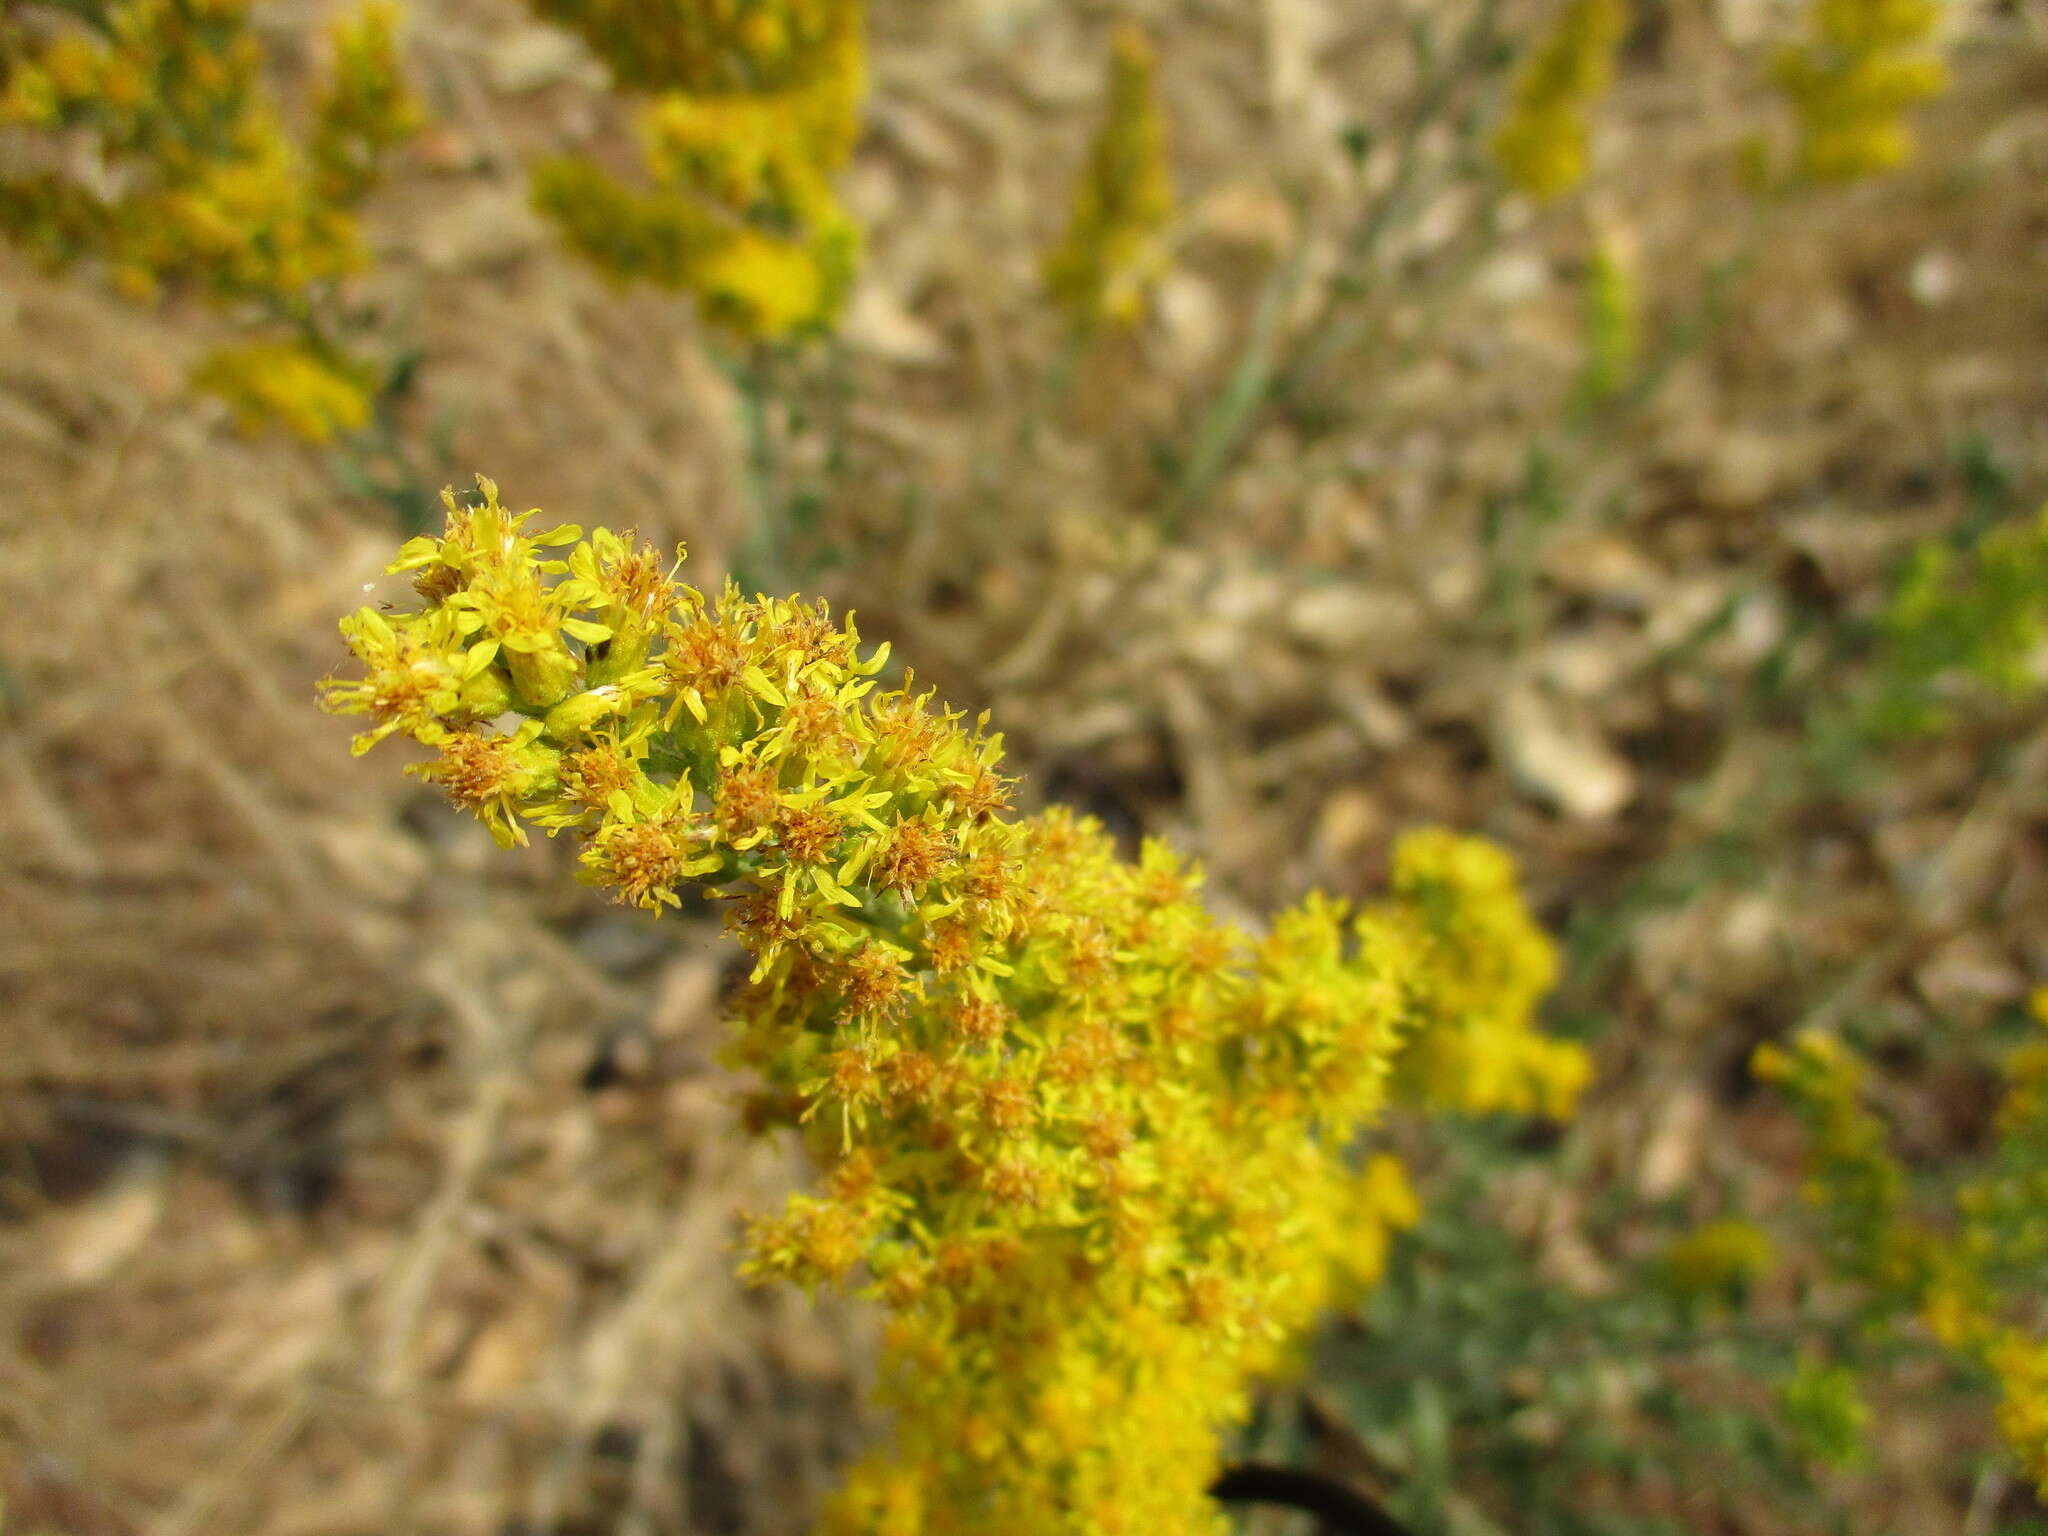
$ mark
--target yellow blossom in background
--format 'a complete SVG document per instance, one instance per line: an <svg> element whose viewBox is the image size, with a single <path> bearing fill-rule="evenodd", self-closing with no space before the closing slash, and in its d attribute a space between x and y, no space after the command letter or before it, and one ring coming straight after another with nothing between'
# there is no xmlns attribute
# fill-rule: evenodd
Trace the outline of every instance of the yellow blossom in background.
<svg viewBox="0 0 2048 1536"><path fill-rule="evenodd" d="M343 207L357 202L378 183L384 157L424 127L424 114L401 80L397 55L398 12L394 4L374 3L334 24L329 33L332 62L318 99L317 116L307 147L319 181L320 196Z"/></svg>
<svg viewBox="0 0 2048 1536"><path fill-rule="evenodd" d="M352 210L374 184L383 156L417 127L420 115L395 73L394 11L374 5L332 30L332 63L303 142L288 130L280 105L265 87L246 0L119 0L77 8L77 18L0 19L0 125L30 130L36 152L0 176L0 232L53 268L91 262L121 291L141 301L183 292L298 335L316 334L316 350L338 353L338 345L320 333L326 295L366 260ZM238 419L252 425L275 403L270 420L320 439L358 415L340 397L331 366L323 404L311 403L317 380L303 347L266 342L202 366L201 375L233 384ZM90 146L107 175L83 178L60 151L80 141ZM256 378L266 361L286 370L275 381Z"/></svg>
<svg viewBox="0 0 2048 1536"><path fill-rule="evenodd" d="M1771 68L1772 81L1788 96L1799 123L1799 167L1803 174L1816 180L1841 181L1877 174L1902 164L1912 154L1912 138L1903 116L1909 108L1940 93L1946 83L1946 69L1934 45L1942 14L1942 0L1811 0L1804 39L1780 51Z"/></svg>
<svg viewBox="0 0 2048 1536"><path fill-rule="evenodd" d="M1755 1071L1786 1093L1807 1127L1813 1173L1807 1192L1829 1221L1831 1269L1863 1287L1874 1314L1916 1317L1943 1348L1987 1367L2001 1383L1998 1428L2023 1467L2048 1493L2048 1338L2039 1337L2039 1276L2048 1272L2048 1043L2036 1041L2015 1052L2007 1065L2008 1092L1995 1120L1996 1145L1987 1170L1957 1190L1953 1212L1936 1224L1908 1210L1904 1171L1886 1145L1885 1129L1861 1102L1863 1065L1831 1036L1808 1033L1787 1048L1766 1045L1756 1053ZM2038 992L2033 1006L2037 1023L2044 1012Z"/></svg>
<svg viewBox="0 0 2048 1536"><path fill-rule="evenodd" d="M1736 1302L1770 1270L1774 1256L1769 1237L1753 1223L1736 1219L1724 1219L1707 1224L1671 1242L1661 1255L1660 1267L1665 1285L1680 1300L1718 1304Z"/></svg>
<svg viewBox="0 0 2048 1536"><path fill-rule="evenodd" d="M1990 1363L2001 1384L2001 1401L1998 1413L2000 1430L2035 1484L2038 1496L2048 1501L2048 1341L2030 1340L2016 1333L2005 1336L1991 1352Z"/></svg>
<svg viewBox="0 0 2048 1536"><path fill-rule="evenodd" d="M1555 947L1529 916L1517 889L1513 858L1494 845L1433 829L1404 836L1396 847L1392 879L1395 900L1367 913L1366 921L1388 924L1395 940L1429 957L1421 972L1418 1000L1432 1021L1402 1055L1398 1083L1405 1096L1428 1105L1470 1113L1505 1112L1567 1118L1591 1075L1591 1061L1578 1045L1551 1039L1526 1027L1531 1011L1557 979Z"/></svg>
<svg viewBox="0 0 2048 1536"><path fill-rule="evenodd" d="M695 94L744 96L780 91L843 72L847 62L833 55L850 48L858 52L861 8L844 0L533 0L537 15L582 37L609 69L620 88L651 94L679 91Z"/></svg>
<svg viewBox="0 0 2048 1536"><path fill-rule="evenodd" d="M1509 112L1493 138L1493 149L1504 176L1514 188L1540 200L1554 198L1578 185L1586 175L1590 136L1589 109L1611 82L1614 58L1627 24L1625 0L1567 0L1551 30L1536 44L1515 78Z"/></svg>
<svg viewBox="0 0 2048 1536"><path fill-rule="evenodd" d="M216 350L192 373L192 386L226 401L242 429L253 433L275 424L308 442L325 443L337 434L362 429L370 417L370 392L366 381L344 363L302 344L261 342Z"/></svg>
<svg viewBox="0 0 2048 1536"><path fill-rule="evenodd" d="M1785 1092L1799 1110L1813 1142L1809 1158L1814 1170L1805 1192L1828 1217L1834 1265L1852 1278L1909 1301L1919 1296L1924 1278L1912 1244L1901 1242L1904 1174L1886 1145L1885 1129L1862 1104L1863 1064L1833 1036L1807 1033L1789 1049L1766 1043L1752 1058L1755 1075Z"/></svg>
<svg viewBox="0 0 2048 1536"><path fill-rule="evenodd" d="M1166 148L1166 124L1156 91L1153 53L1141 29L1127 23L1114 33L1110 55L1106 112L1075 190L1069 227L1062 243L1043 258L1043 274L1048 292L1076 330L1086 332L1105 322L1126 325L1138 320L1148 295L1169 264L1163 236L1172 216L1174 201Z"/></svg>
<svg viewBox="0 0 2048 1536"><path fill-rule="evenodd" d="M1058 807L1028 818L1011 812L1001 737L902 680L821 605L680 586L674 559L605 531L529 530L481 480L481 505L450 505L446 535L408 543L397 561L422 599L415 612L362 609L342 625L363 676L326 685L329 708L370 718L357 750L402 732L434 753L414 769L510 844L533 828L578 836L585 879L657 912L693 888L719 903L754 967L735 999L729 1060L752 1078L748 1123L800 1133L819 1170L817 1187L750 1221L742 1270L755 1281L855 1287L886 1314L880 1389L894 1437L854 1471L825 1518L826 1531L1101 1536L1120 1531L1224 1532L1227 1521L1204 1493L1219 1466L1219 1432L1246 1413L1251 1379L1280 1369L1319 1308L1379 1278L1392 1233L1417 1219L1416 1198L1398 1161L1353 1150L1397 1090L1472 1107L1564 1107L1584 1074L1583 1056L1535 1035L1531 1013L1556 959L1513 892L1511 862L1479 841L1429 831L1404 841L1389 898L1360 912L1316 895L1254 934L1217 920L1200 901L1201 872L1155 840L1125 859L1101 826Z"/></svg>
<svg viewBox="0 0 2048 1536"><path fill-rule="evenodd" d="M538 13L583 35L623 86L650 94L639 116L648 188L631 187L593 164L572 158L544 162L534 173L535 206L560 228L569 245L614 281L645 281L698 296L709 319L746 337L773 338L828 328L850 292L858 256L858 233L839 201L834 182L852 154L865 87L863 8L858 0L542 0Z"/></svg>

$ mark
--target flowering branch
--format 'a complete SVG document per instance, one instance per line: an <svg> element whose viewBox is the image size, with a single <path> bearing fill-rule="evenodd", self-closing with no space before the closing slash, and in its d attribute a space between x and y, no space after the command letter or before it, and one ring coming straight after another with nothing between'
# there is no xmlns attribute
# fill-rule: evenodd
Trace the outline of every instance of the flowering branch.
<svg viewBox="0 0 2048 1536"><path fill-rule="evenodd" d="M357 750L405 733L437 754L414 768L511 845L535 828L581 838L583 878L656 912L693 887L727 906L727 926L754 958L727 1055L754 1077L748 1123L800 1133L822 1171L821 1187L750 1223L742 1272L755 1280L855 1286L888 1312L880 1396L894 1414L894 1442L860 1465L827 1516L826 1531L1030 1533L1217 1532L1218 1434L1247 1411L1249 1381L1285 1367L1293 1340L1327 1302L1377 1278L1392 1231L1415 1220L1415 1201L1397 1160L1358 1154L1357 1137L1395 1097L1454 1108L1566 1114L1588 1068L1578 1049L1534 1032L1531 1011L1554 974L1554 953L1515 895L1512 863L1491 845L1441 832L1414 833L1397 848L1391 896L1358 912L1317 894L1255 936L1218 921L1199 904L1200 873L1154 841L1126 860L1098 825L1060 810L1015 816L999 736L901 683L820 605L682 587L673 560L602 529L531 532L481 479L482 506L450 506L446 536L409 542L393 569L411 573L424 606L406 614L364 609L342 623L364 675L326 684L328 707L370 717Z"/></svg>

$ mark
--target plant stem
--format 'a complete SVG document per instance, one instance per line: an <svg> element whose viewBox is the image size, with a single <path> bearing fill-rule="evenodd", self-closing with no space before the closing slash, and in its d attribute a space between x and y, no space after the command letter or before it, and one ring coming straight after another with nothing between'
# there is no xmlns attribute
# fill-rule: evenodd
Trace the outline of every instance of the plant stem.
<svg viewBox="0 0 2048 1536"><path fill-rule="evenodd" d="M1371 264L1398 215L1405 211L1421 171L1423 140L1471 69L1483 66L1492 51L1501 0L1481 0L1442 67L1432 67L1436 49L1426 23L1415 23L1413 45L1422 86L1403 123L1398 140L1393 180L1345 234L1336 271L1309 321L1295 332L1297 344L1307 348L1299 357L1283 357L1286 323L1307 277L1310 247L1304 196L1294 196L1299 234L1287 261L1264 289L1245 350L1195 432L1195 445L1158 517L1164 530L1177 531L1223 473L1280 379L1298 381L1319 368L1356 330L1334 324L1340 311L1371 291Z"/></svg>
<svg viewBox="0 0 2048 1536"><path fill-rule="evenodd" d="M781 486L781 469L774 431L769 419L769 404L775 384L772 353L765 344L754 344L741 356L724 359L721 365L738 393L740 423L745 445L745 479L752 520L731 561L736 581L746 590L781 591L787 586L789 521Z"/></svg>
<svg viewBox="0 0 2048 1536"><path fill-rule="evenodd" d="M1411 1536L1409 1529L1389 1516L1378 1504L1346 1485L1324 1475L1292 1468L1249 1463L1226 1467L1208 1490L1219 1502L1269 1504L1300 1510L1318 1517L1326 1536Z"/></svg>

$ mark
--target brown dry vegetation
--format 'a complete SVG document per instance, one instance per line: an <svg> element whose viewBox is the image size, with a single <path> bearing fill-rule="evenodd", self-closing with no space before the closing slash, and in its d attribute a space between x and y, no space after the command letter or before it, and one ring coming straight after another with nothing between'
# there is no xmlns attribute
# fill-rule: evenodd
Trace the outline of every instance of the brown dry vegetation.
<svg viewBox="0 0 2048 1536"><path fill-rule="evenodd" d="M1280 409L1259 412L1212 492L1175 509L1152 446L1181 444L1248 345L1265 274L1299 258L1305 323L1354 190L1332 137L1352 117L1394 122L1409 85L1400 6L1309 0L1140 6L1159 36L1185 220L1156 323L1085 362L1063 401L1041 384L1058 335L1034 288L1092 112L1106 16L1041 0L878 1L868 135L849 185L871 252L838 362L851 379L822 585L962 704L994 708L1033 790L1169 836L1207 860L1219 903L1255 912L1316 882L1348 895L1373 887L1391 836L1422 819L1485 830L1518 852L1545 915L1557 920L1759 795L1773 731L1734 727L1745 678L1803 606L1867 611L1888 558L1957 514L1956 445L1975 431L2036 491L2048 465L2048 19L2037 4L1960 6L1956 89L1923 115L1927 153L1909 172L1783 208L1716 325L1645 408L1571 435L1557 410L1577 367L1585 212L1506 208L1492 238L1469 191L1422 195L1376 252L1367 326ZM715 1050L726 953L702 916L651 927L568 883L563 848L506 857L384 764L352 762L310 684L341 659L332 623L376 580L395 533L297 447L242 439L181 381L215 324L196 312L148 313L0 254L0 1489L19 1529L122 1535L791 1530L863 1428L857 1401L867 1328L854 1310L740 1289L729 1275L733 1216L802 1176L785 1154L737 1139ZM693 545L692 572L709 580L744 534L747 480L734 396L681 303L610 292L555 250L523 205L522 162L565 141L617 142L623 121L575 50L504 0L415 0L409 55L440 123L376 206L374 298L425 351L413 427L453 421L452 479L485 469L515 502ZM1598 1001L1614 1015L1589 1133L1602 1174L1662 1195L1734 1168L1786 1167L1782 1126L1729 1090L1747 1048L1809 1007L1873 1006L1967 1025L2048 972L2047 738L2036 718L1989 771L1983 739L1916 751L1864 796L1798 818L1761 877L1685 898L1634 923ZM1604 127L1591 208L1637 246L1657 324L1697 311L1710 264L1739 252L1754 214L1729 149L1767 115L1749 41L1767 5L1651 6ZM1560 463L1567 514L1488 553L1476 530L1540 436ZM1968 1139L1986 1085L1934 1079L1907 1108L1927 1148ZM1942 1443L1899 1447L1899 1477L1936 1531L1956 1520ZM1557 1243L1545 1261L1597 1288L1601 1259ZM304 51L312 17L276 5L278 46ZM1530 1224L1565 1229L1553 1189ZM1300 230L1281 183L1319 210ZM1386 133L1365 178L1393 174Z"/></svg>

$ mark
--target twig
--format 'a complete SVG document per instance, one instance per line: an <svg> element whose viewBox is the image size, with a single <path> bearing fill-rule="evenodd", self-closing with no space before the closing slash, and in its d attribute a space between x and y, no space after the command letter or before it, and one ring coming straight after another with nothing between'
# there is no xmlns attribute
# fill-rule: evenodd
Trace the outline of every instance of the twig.
<svg viewBox="0 0 2048 1536"><path fill-rule="evenodd" d="M1195 445L1159 517L1166 529L1177 529L1222 473L1281 378L1299 379L1314 371L1343 340L1334 322L1338 312L1370 290L1371 263L1399 214L1404 211L1419 176L1425 135L1442 114L1469 68L1484 62L1492 46L1501 0L1481 0L1441 69L1429 70L1430 48L1425 24L1417 22L1415 51L1424 82L1402 125L1397 142L1393 179L1344 236L1334 274L1309 320L1293 334L1307 349L1300 357L1283 358L1283 328L1307 278L1311 246L1306 209L1297 197L1298 234L1294 250L1262 295L1247 344L1229 379L1196 430Z"/></svg>
<svg viewBox="0 0 2048 1536"><path fill-rule="evenodd" d="M1227 1467L1208 1489L1219 1502L1271 1504L1303 1511L1319 1518L1327 1536L1413 1536L1410 1531L1369 1498L1346 1485L1314 1472L1254 1463Z"/></svg>
<svg viewBox="0 0 2048 1536"><path fill-rule="evenodd" d="M789 510L783 451L769 405L780 396L785 376L770 345L756 342L741 356L716 360L736 391L745 450L744 473L752 517L732 559L736 577L744 589L781 593L793 585L789 552L793 531Z"/></svg>
<svg viewBox="0 0 2048 1536"><path fill-rule="evenodd" d="M1468 69L1483 64L1494 45L1501 0L1482 0L1441 70L1428 79L1403 125L1396 152L1396 167L1393 181L1348 235L1338 273L1351 275L1355 288L1333 283L1303 334L1312 344L1287 374L1294 381L1306 380L1356 336L1358 325L1335 325L1338 310L1370 290L1371 261L1408 200L1420 170L1423 137L1449 104L1451 94ZM1429 52L1426 33L1414 34L1418 65L1426 72Z"/></svg>
<svg viewBox="0 0 2048 1536"><path fill-rule="evenodd" d="M420 979L461 1023L475 1056L472 1100L460 1121L451 1128L441 1183L419 1217L407 1247L387 1283L382 1334L372 1352L374 1380L389 1391L409 1387L417 1376L411 1348L427 1298L456 1235L457 1227L496 1148L501 1121L517 1087L531 1020L526 1009L510 1008L482 994L450 964L435 963L425 967Z"/></svg>
<svg viewBox="0 0 2048 1536"><path fill-rule="evenodd" d="M13 729L0 730L0 782L6 785L9 798L23 813L21 820L32 835L37 835L48 863L66 877L80 882L101 879L105 868L99 853L76 825L67 808L41 780Z"/></svg>
<svg viewBox="0 0 2048 1536"><path fill-rule="evenodd" d="M1991 1536L1998 1518L1999 1506L2012 1485L2011 1474L2002 1466L1995 1463L1985 1467L1974 1485L1961 1536Z"/></svg>
<svg viewBox="0 0 2048 1536"><path fill-rule="evenodd" d="M1247 343L1229 379L1197 429L1195 442L1173 493L1158 516L1166 529L1178 529L1192 506L1202 498L1229 461L1254 415L1270 395L1285 316L1292 309L1306 275L1311 242L1306 227L1306 210L1297 204L1298 233L1295 247L1283 269L1262 293Z"/></svg>

